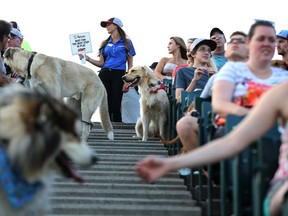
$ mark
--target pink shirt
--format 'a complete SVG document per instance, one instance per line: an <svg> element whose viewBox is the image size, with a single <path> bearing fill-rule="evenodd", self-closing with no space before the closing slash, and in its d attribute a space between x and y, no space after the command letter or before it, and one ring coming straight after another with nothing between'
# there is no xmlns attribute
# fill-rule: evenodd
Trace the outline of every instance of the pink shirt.
<svg viewBox="0 0 288 216"><path fill-rule="evenodd" d="M172 73L172 78L174 78L175 77L177 72L179 68L186 67L188 67L188 64L181 64L183 65L179 65L175 67Z"/></svg>

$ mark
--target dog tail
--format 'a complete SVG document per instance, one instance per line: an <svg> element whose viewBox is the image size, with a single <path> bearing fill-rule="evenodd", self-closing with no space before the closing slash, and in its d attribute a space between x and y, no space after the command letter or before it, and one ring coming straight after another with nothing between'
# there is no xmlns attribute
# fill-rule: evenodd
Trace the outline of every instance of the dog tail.
<svg viewBox="0 0 288 216"><path fill-rule="evenodd" d="M164 138L159 135L158 136L161 142L165 145L170 145L175 144L178 140L179 142L180 138L178 134L174 139L173 139L169 141L165 140Z"/></svg>
<svg viewBox="0 0 288 216"><path fill-rule="evenodd" d="M107 135L109 140L114 140L114 135L112 123L111 123L108 109L108 104L107 93L105 89L104 94L102 100L102 101L99 107L99 111L101 122L102 127L105 132Z"/></svg>

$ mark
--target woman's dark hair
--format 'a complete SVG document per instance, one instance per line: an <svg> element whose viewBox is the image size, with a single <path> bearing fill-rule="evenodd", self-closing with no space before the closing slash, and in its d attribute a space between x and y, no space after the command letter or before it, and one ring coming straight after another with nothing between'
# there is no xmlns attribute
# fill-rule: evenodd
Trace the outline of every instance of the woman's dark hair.
<svg viewBox="0 0 288 216"><path fill-rule="evenodd" d="M3 40L4 35L8 36L10 33L12 27L10 23L4 20L0 20L0 41L4 41Z"/></svg>
<svg viewBox="0 0 288 216"><path fill-rule="evenodd" d="M130 52L130 39L128 39L126 34L124 30L121 27L117 26L117 28L121 38L124 40L124 45L126 50L127 58L127 60ZM98 56L100 56L100 53L103 48L104 50L104 48L107 44L111 37L111 34L106 40L102 41L101 45L100 46Z"/></svg>
<svg viewBox="0 0 288 216"><path fill-rule="evenodd" d="M271 27L273 30L274 28L275 34L276 32L275 27L274 27L274 23L270 21L262 20L255 20L255 23L251 25L250 29L248 33L248 38L251 39L254 35L256 27L260 26L264 26Z"/></svg>

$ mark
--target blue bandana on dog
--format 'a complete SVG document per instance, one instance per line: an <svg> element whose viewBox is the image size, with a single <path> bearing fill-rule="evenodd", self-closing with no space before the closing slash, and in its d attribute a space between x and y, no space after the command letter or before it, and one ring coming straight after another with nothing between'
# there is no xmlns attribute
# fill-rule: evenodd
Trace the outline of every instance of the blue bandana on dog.
<svg viewBox="0 0 288 216"><path fill-rule="evenodd" d="M8 157L3 146L0 145L0 185L6 193L7 197L11 204L14 208L20 208L27 204L35 195L37 191L41 186L41 182L32 183L34 184L29 183L23 179L24 178L20 176L11 170L11 169Z"/></svg>

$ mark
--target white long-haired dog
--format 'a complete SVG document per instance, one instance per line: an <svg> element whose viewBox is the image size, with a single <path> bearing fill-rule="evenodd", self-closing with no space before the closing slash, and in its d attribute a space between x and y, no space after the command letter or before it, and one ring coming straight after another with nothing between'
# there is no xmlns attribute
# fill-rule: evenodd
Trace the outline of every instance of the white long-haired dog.
<svg viewBox="0 0 288 216"><path fill-rule="evenodd" d="M39 91L34 92L17 84L11 84L6 87L0 88L0 216L16 216L45 215L46 210L49 210L48 191L55 175L53 173L72 178L79 182L83 182L82 178L77 172L75 166L92 166L97 160L96 153L90 149L86 142L81 137L79 127L81 127L81 122L75 112L68 107L62 102L52 97L44 91Z"/></svg>

